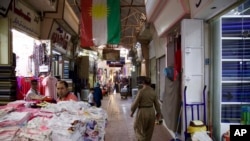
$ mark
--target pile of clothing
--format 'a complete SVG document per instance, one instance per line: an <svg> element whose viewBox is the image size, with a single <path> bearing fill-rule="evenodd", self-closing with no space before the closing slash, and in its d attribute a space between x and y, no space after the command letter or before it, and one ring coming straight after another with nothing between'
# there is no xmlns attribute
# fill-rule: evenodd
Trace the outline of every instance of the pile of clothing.
<svg viewBox="0 0 250 141"><path fill-rule="evenodd" d="M56 104L49 104L35 112L31 110L33 108L24 108L20 111L15 111L7 106L4 108L0 108L0 114L2 113L2 116L0 115L0 128L1 126L0 135L0 140L23 141L29 140L36 141L81 141L85 140L90 141L104 141L105 129L107 122L107 113L102 108L90 107L88 103L84 102L67 101L63 101Z"/></svg>

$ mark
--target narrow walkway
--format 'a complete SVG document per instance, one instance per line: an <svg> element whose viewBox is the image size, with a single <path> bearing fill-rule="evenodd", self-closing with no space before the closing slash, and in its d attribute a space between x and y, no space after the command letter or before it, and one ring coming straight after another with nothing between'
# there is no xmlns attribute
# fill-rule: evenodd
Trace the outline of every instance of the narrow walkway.
<svg viewBox="0 0 250 141"><path fill-rule="evenodd" d="M134 134L133 125L134 118L130 117L130 107L132 102L132 98L130 96L126 99L122 99L119 93L115 94L112 94L108 96L105 96L103 100L102 101L102 108L106 110L108 114L108 123L106 128L105 141L136 141L135 132ZM152 141L170 141L172 138L165 127L162 125L155 125L154 133L153 134Z"/></svg>

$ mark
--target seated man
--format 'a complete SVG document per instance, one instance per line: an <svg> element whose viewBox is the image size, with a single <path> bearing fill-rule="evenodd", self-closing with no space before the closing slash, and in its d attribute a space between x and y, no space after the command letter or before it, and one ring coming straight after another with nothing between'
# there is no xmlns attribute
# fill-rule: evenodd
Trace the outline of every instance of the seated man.
<svg viewBox="0 0 250 141"><path fill-rule="evenodd" d="M68 87L68 83L65 81L58 81L56 85L57 93L57 97L58 97L57 101L70 101L68 100L78 101L78 99L73 93L69 92Z"/></svg>
<svg viewBox="0 0 250 141"><path fill-rule="evenodd" d="M31 87L29 91L27 93L25 97L25 100L43 100L45 96L42 96L38 91L38 81L34 79L35 80L31 80Z"/></svg>

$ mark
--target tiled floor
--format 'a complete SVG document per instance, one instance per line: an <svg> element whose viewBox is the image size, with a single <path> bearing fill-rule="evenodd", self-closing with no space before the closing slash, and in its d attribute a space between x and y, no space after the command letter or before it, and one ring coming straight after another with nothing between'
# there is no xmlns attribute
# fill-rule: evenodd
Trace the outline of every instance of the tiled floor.
<svg viewBox="0 0 250 141"><path fill-rule="evenodd" d="M136 141L135 132L134 134L133 126L133 122L134 118L130 117L130 107L132 102L132 98L130 96L126 99L122 99L119 93L115 94L112 94L108 96L105 96L103 100L102 101L102 108L106 110L108 114L108 123L106 128L105 141ZM173 138L172 137L168 132L166 128L162 125L155 125L152 141L169 141Z"/></svg>

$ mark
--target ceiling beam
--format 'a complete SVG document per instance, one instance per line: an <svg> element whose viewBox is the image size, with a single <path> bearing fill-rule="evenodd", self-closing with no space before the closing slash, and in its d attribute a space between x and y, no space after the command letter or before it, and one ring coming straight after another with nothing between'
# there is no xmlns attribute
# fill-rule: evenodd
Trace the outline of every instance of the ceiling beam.
<svg viewBox="0 0 250 141"><path fill-rule="evenodd" d="M132 7L145 7L145 5L121 5L121 8Z"/></svg>
<svg viewBox="0 0 250 141"><path fill-rule="evenodd" d="M139 26L137 25L121 25L123 26L127 27L125 26L130 26L134 27L135 26Z"/></svg>
<svg viewBox="0 0 250 141"><path fill-rule="evenodd" d="M144 12L139 9L137 8L139 7L130 7L128 8L136 11L140 13L142 13ZM132 6L134 4L129 4L129 3L124 1L127 5L131 5ZM132 0L131 3L133 2ZM145 6L144 5L144 7L145 7Z"/></svg>
<svg viewBox="0 0 250 141"><path fill-rule="evenodd" d="M131 8L130 6L129 8L129 10L126 17L128 17L130 16ZM125 25L127 25L128 19L129 18L127 18L125 22ZM131 0L131 1L130 5L133 5L133 0Z"/></svg>
<svg viewBox="0 0 250 141"><path fill-rule="evenodd" d="M123 38L134 38L134 36L123 36Z"/></svg>
<svg viewBox="0 0 250 141"><path fill-rule="evenodd" d="M133 13L128 15L124 18L120 21L123 21L134 15L138 13L139 12L133 12Z"/></svg>

